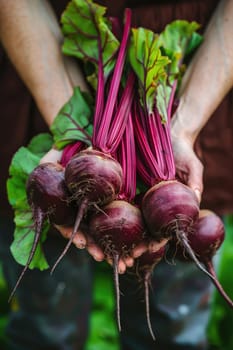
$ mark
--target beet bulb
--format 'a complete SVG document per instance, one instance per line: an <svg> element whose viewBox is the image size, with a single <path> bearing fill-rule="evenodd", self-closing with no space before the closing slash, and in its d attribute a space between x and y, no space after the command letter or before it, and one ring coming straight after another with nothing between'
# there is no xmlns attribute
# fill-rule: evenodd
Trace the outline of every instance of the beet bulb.
<svg viewBox="0 0 233 350"><path fill-rule="evenodd" d="M188 237L191 246L195 253L198 257L200 261L204 264L206 268L209 272L214 278L212 280L216 288L231 308L233 308L233 302L226 293L218 280L214 267L213 262L213 258L216 253L221 246L224 240L225 236L225 231L224 224L221 218L216 214L212 211L208 210L201 210L200 212L199 219L196 224L194 234L190 233Z"/></svg>
<svg viewBox="0 0 233 350"><path fill-rule="evenodd" d="M103 207L102 210L91 216L89 222L89 233L95 241L103 250L107 259L113 260L114 277L116 296L118 328L121 330L120 317L120 298L119 289L118 266L119 258L123 258L129 256L135 245L142 241L145 235L145 226L140 209L125 201L121 200L116 200Z"/></svg>
<svg viewBox="0 0 233 350"><path fill-rule="evenodd" d="M184 246L187 253L194 262L195 262L199 269L214 279L214 278L202 265L195 254L187 239L187 235L198 218L199 214L199 205L198 200L193 190L179 181L173 180L161 181L149 189L145 194L142 201L142 210L145 220L145 221L150 233L155 240L159 242L165 239L171 239L175 237L179 240L180 244Z"/></svg>
<svg viewBox="0 0 233 350"><path fill-rule="evenodd" d="M216 288L231 308L233 308L233 302L226 293L218 280L213 264L213 258L216 253L219 249L224 241L225 235L225 231L224 224L222 220L217 214L210 210L202 209L199 214L199 218L195 224L193 229L189 231L187 238L191 247L201 263L205 266L210 275L214 277L211 279ZM186 256L186 251L184 247L180 246L179 242L173 242L173 246L175 245L175 254L177 258L183 260L181 261L189 260L189 256Z"/></svg>
<svg viewBox="0 0 233 350"><path fill-rule="evenodd" d="M10 295L9 300L11 300L24 274L28 268L34 256L41 237L44 222L48 219L51 224L62 225L73 225L75 218L75 213L74 208L69 199L69 193L64 180L64 169L59 163L44 163L37 166L31 173L28 178L26 185L26 190L28 202L31 208L33 221L34 223L35 235L32 247L26 264L21 274L18 279L14 288Z"/></svg>
<svg viewBox="0 0 233 350"><path fill-rule="evenodd" d="M76 217L75 222L71 236L63 251L55 263L50 273L52 273L69 248L80 225L81 221L84 217L89 209L92 209L100 207L115 200L121 188L123 180L122 168L118 161L109 155L97 150L91 149L87 149L80 152L70 159L65 168L65 182L71 194L71 197L78 207L78 211Z"/></svg>

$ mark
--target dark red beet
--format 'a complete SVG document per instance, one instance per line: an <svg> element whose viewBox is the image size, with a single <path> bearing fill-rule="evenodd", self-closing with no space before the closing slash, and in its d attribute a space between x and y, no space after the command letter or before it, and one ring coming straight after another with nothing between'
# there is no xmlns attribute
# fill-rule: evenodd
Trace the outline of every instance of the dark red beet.
<svg viewBox="0 0 233 350"><path fill-rule="evenodd" d="M194 253L187 239L188 232L192 227L198 218L199 212L199 204L195 193L187 186L175 180L171 180L169 181L163 181L155 185L147 191L142 200L142 211L150 233L154 239L160 242L163 238L172 239L174 236L185 247L186 251L199 268L208 275L213 278L200 263L197 257Z"/></svg>
<svg viewBox="0 0 233 350"><path fill-rule="evenodd" d="M91 216L89 223L89 231L92 236L101 246L108 257L112 258L114 254L118 254L120 256L128 255L134 246L141 241L145 233L145 228L139 208L123 200L116 200L103 207L102 210Z"/></svg>
<svg viewBox="0 0 233 350"><path fill-rule="evenodd" d="M231 308L233 308L233 302L226 293L218 280L213 264L212 260L217 251L220 247L224 240L225 234L225 230L223 222L219 216L213 212L209 210L200 210L199 218L194 226L193 230L190 230L187 236L190 245L199 260L206 268L209 273L213 278L211 278L216 288L226 301ZM185 249L182 249L178 243L176 246L176 256L180 259L184 260L188 258L185 253L186 253Z"/></svg>
<svg viewBox="0 0 233 350"><path fill-rule="evenodd" d="M14 294L24 274L28 268L34 256L35 252L40 240L44 222L47 218L52 224L61 225L73 225L75 218L75 211L73 206L68 198L69 196L68 190L65 184L64 177L64 169L60 164L50 163L43 163L36 167L29 176L26 187L28 202L32 210L32 215L34 224L35 234L33 245L27 262L9 298L9 302Z"/></svg>
<svg viewBox="0 0 233 350"><path fill-rule="evenodd" d="M201 210L198 222L195 226L195 230L193 234L189 234L188 238L191 246L195 253L199 258L200 261L204 264L206 268L209 272L214 278L212 280L216 288L231 308L233 308L233 302L230 298L226 293L218 280L213 264L212 260L217 251L220 247L224 240L225 236L225 231L224 224L220 217L212 211L206 210Z"/></svg>
<svg viewBox="0 0 233 350"><path fill-rule="evenodd" d="M74 209L69 199L70 195L64 179L64 169L59 163L44 163L37 166L29 176L26 187L28 202L32 209L34 221L37 222L37 215L36 213L38 210L42 212L44 217L48 218L51 223L58 225L70 225L74 223L75 216L74 215Z"/></svg>
<svg viewBox="0 0 233 350"><path fill-rule="evenodd" d="M79 205L84 199L88 199L88 205L90 206L105 205L115 199L121 188L122 184L122 169L119 163L109 155L97 150L89 149L80 152L70 160L66 167L65 174L65 180L68 187L73 196L73 198Z"/></svg>
<svg viewBox="0 0 233 350"><path fill-rule="evenodd" d="M113 260L115 286L117 305L117 317L119 330L121 330L120 319L120 308L119 306L120 302L118 272L117 270L119 258L123 258L128 256L135 245L142 241L145 235L145 228L140 209L125 201L121 200L116 200L101 209L103 210L91 216L89 223L89 232L97 244L101 246L107 258Z"/></svg>
<svg viewBox="0 0 233 350"><path fill-rule="evenodd" d="M122 186L123 177L121 165L111 156L100 151L91 149L87 149L80 152L72 158L69 161L65 169L65 182L72 196L72 200L77 204L78 210L72 234L68 242L63 251L55 263L50 273L52 273L69 248L80 225L81 221L84 217L89 209L97 208L111 202L111 201L115 200Z"/></svg>
<svg viewBox="0 0 233 350"><path fill-rule="evenodd" d="M188 234L188 238L189 242L193 249L196 255L200 257L200 261L204 262L204 261L212 259L216 252L220 247L224 240L225 236L225 230L223 222L219 216L213 212L209 210L200 210L199 218L194 227L194 231L192 231Z"/></svg>
<svg viewBox="0 0 233 350"><path fill-rule="evenodd" d="M164 238L171 238L178 231L185 231L195 222L198 217L199 211L199 206L198 201L193 191L187 186L177 181L167 181L158 183L147 191L143 198L142 205L142 209L145 220L151 234L157 241L161 241Z"/></svg>

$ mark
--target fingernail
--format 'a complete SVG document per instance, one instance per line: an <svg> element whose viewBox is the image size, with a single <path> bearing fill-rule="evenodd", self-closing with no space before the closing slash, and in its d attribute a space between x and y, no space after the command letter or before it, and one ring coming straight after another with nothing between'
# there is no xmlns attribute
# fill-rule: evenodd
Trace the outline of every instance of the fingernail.
<svg viewBox="0 0 233 350"><path fill-rule="evenodd" d="M76 244L79 249L85 249L86 247L86 245L82 242Z"/></svg>
<svg viewBox="0 0 233 350"><path fill-rule="evenodd" d="M129 261L127 264L128 267L132 267L134 265L134 261Z"/></svg>
<svg viewBox="0 0 233 350"><path fill-rule="evenodd" d="M112 260L107 258L106 260L108 264L112 266L113 265L113 261Z"/></svg>
<svg viewBox="0 0 233 350"><path fill-rule="evenodd" d="M199 190L197 189L194 190L194 191L197 198L200 204L201 198L201 194Z"/></svg>
<svg viewBox="0 0 233 350"><path fill-rule="evenodd" d="M157 248L156 244L150 243L148 248L151 253L155 252Z"/></svg>
<svg viewBox="0 0 233 350"><path fill-rule="evenodd" d="M99 262L103 260L97 255L93 255L94 260L98 262Z"/></svg>

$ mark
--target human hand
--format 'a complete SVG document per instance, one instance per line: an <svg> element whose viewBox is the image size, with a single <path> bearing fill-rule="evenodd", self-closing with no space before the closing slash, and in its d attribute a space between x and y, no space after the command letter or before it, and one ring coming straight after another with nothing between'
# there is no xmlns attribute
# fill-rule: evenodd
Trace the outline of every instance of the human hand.
<svg viewBox="0 0 233 350"><path fill-rule="evenodd" d="M197 197L199 202L201 201L201 197L203 190L203 165L195 153L194 150L193 140L187 135L182 132L178 133L174 126L171 133L173 150L176 169L176 173L179 179L184 183L190 187L195 193Z"/></svg>

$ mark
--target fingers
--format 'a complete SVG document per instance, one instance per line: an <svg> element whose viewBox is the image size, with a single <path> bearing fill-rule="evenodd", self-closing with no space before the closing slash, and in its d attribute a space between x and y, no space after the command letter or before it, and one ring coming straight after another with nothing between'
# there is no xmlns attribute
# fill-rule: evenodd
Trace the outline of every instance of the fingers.
<svg viewBox="0 0 233 350"><path fill-rule="evenodd" d="M113 259L109 258L106 258L104 252L101 247L97 245L91 237L85 234L79 230L75 235L73 240L73 244L79 249L86 249L90 255L94 258L95 261L100 262L106 260L112 267L113 263ZM148 247L148 242L142 242L135 247L132 251L131 254L120 258L118 262L118 273L123 274L126 272L127 268L131 268L134 264L135 259L142 255L146 250L157 251L161 247L167 243L167 240L163 240L161 243L151 241ZM55 226L59 231L64 238L69 239L71 238L73 227L67 227L55 225Z"/></svg>
<svg viewBox="0 0 233 350"><path fill-rule="evenodd" d="M127 268L126 264L124 260L120 258L118 262L118 272L119 274L123 274L125 273ZM108 263L109 264L112 266L113 266L113 260L109 258L106 258L106 260Z"/></svg>
<svg viewBox="0 0 233 350"><path fill-rule="evenodd" d="M91 237L87 236L87 244L86 248L88 252L94 259L95 260L99 262L104 260L105 258L104 252L102 250L99 246L95 244L95 243Z"/></svg>
<svg viewBox="0 0 233 350"><path fill-rule="evenodd" d="M132 251L132 254L131 254L133 258L137 258L143 254L148 248L148 244L144 242L142 242L136 246Z"/></svg>
<svg viewBox="0 0 233 350"><path fill-rule="evenodd" d="M79 249L83 249L86 247L87 241L85 235L80 231L78 231L75 235L75 236L73 240L73 244ZM71 235L72 235L73 229L72 227L68 227L55 225L56 229L57 228L64 238L69 239L70 239Z"/></svg>
<svg viewBox="0 0 233 350"><path fill-rule="evenodd" d="M163 240L159 242L155 241L152 240L149 244L148 248L149 252L153 253L157 251L161 248L165 246L167 244L168 240L169 239L163 239Z"/></svg>
<svg viewBox="0 0 233 350"><path fill-rule="evenodd" d="M86 235L81 231L79 230L75 235L73 240L73 244L79 249L83 249L86 248L89 254L97 261L103 261L105 257L103 252L101 248L97 245L94 242L90 237ZM71 237L73 228L71 227L67 227L55 225L56 229L57 228L64 238L68 239Z"/></svg>
<svg viewBox="0 0 233 350"><path fill-rule="evenodd" d="M123 260L126 266L126 268L129 268L133 266L134 265L134 261L133 257L129 256L126 257L125 256Z"/></svg>

